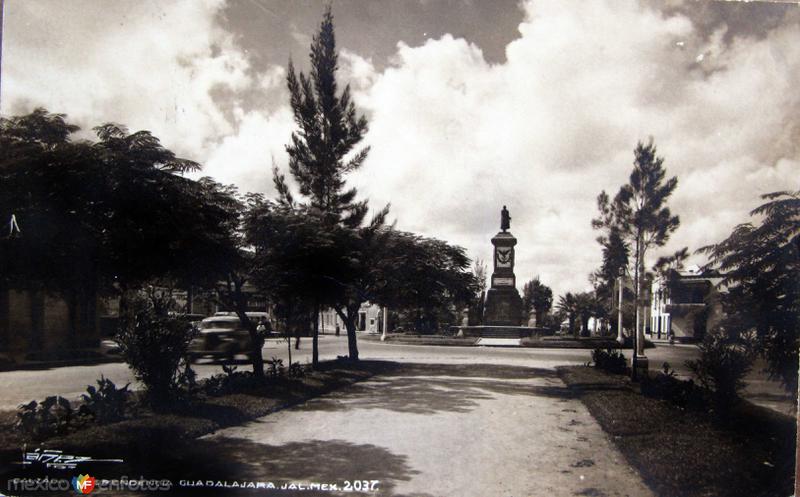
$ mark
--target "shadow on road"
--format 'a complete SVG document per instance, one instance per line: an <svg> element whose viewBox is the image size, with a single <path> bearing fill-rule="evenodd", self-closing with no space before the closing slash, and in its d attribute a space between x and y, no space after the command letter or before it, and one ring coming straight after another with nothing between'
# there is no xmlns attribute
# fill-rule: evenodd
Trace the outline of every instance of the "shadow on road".
<svg viewBox="0 0 800 497"><path fill-rule="evenodd" d="M411 481L419 472L410 465L407 456L373 444L354 443L336 438L338 433L331 431L329 440L306 440L272 445L241 438L221 436L187 441L169 450L161 450L156 457L125 468L134 474L147 474L180 482L203 482L203 486L177 487L169 494L206 496L233 495L279 495L283 496L338 495L360 494L350 493L252 489L208 487L206 482L228 481L272 482L276 487L293 482L335 484L342 490L345 480L379 480L379 491L370 495L398 497L434 497L424 493L397 495L393 492L401 482ZM352 411L360 409L384 409L401 413L428 414L443 412L466 413L477 407L480 401L503 395L526 396L544 396L562 399L572 398L572 392L566 388L553 370L489 364L458 365L436 364L407 364L378 361L365 361L360 365L377 374L371 378L295 407L291 411ZM270 417L265 417L253 422L270 424Z"/></svg>
<svg viewBox="0 0 800 497"><path fill-rule="evenodd" d="M239 438L218 437L193 441L190 449L173 453L172 457L159 461L160 470L157 474L173 478L173 482L210 482L225 481L231 484L235 482L270 482L280 489L281 485L293 483L320 483L335 484L342 490L345 480L379 480L377 495L390 496L399 481L407 481L419 473L409 467L406 456L394 454L384 448L369 444L355 444L341 440L313 440L276 445L262 444ZM284 496L339 495L338 492L317 492L305 490L278 490L202 487L196 486L191 488L177 487L170 493L174 495L279 495Z"/></svg>
<svg viewBox="0 0 800 497"><path fill-rule="evenodd" d="M477 406L479 401L491 399L496 395L520 395L571 398L572 392L562 385L554 371L545 369L486 364L466 365L417 364L402 364L389 367L371 380L359 383L330 395L307 402L295 409L309 411L337 411L359 409L384 409L396 412L418 414L434 414L440 412L467 413ZM534 378L543 379L547 385L533 385L529 382L522 382L514 380L529 380Z"/></svg>
<svg viewBox="0 0 800 497"><path fill-rule="evenodd" d="M193 441L190 450L177 451L171 459L160 464L182 480L272 481L277 487L288 482L336 483L341 489L345 479L380 480L378 495L398 497L433 497L425 493L402 496L393 493L398 483L411 480L418 472L410 467L406 456L393 453L385 448L370 444L356 444L341 440L311 440L276 445L262 444L241 438L218 437ZM573 396L553 370L493 364L458 365L401 363L374 361L364 365L377 374L372 378L292 408L296 411L344 411L362 409L384 409L401 413L430 414L441 412L466 413L477 407L479 402L501 395L547 396L567 399ZM221 495L219 489L191 488L192 495ZM309 495L309 491L282 490L279 495ZM236 489L237 494L248 495L247 491ZM264 489L251 492L264 494Z"/></svg>

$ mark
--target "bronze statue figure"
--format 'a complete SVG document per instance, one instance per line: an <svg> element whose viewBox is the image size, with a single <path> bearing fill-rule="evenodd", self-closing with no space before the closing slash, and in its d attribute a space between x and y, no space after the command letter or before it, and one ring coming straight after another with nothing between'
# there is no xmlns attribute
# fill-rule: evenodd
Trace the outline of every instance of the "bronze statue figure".
<svg viewBox="0 0 800 497"><path fill-rule="evenodd" d="M506 232L510 228L510 224L511 218L507 209L505 205L501 211L501 225L500 227L503 232Z"/></svg>

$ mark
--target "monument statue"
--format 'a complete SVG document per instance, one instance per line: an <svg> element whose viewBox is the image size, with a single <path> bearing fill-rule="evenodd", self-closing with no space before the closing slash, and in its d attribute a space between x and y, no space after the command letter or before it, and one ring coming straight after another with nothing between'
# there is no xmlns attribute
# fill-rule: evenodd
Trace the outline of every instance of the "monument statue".
<svg viewBox="0 0 800 497"><path fill-rule="evenodd" d="M506 232L510 228L510 224L511 218L508 210L505 205L504 205L501 211L501 225L500 227L503 232Z"/></svg>
<svg viewBox="0 0 800 497"><path fill-rule="evenodd" d="M525 313L522 299L516 287L515 262L515 248L518 241L510 231L511 218L507 206L503 205L501 212L501 230L490 239L493 246L493 270L491 276L491 285L478 301L471 304L467 317L467 324L464 325L463 315L459 329L459 336L498 339L520 339L547 334L548 330L535 321L535 313ZM505 342L510 346L515 343Z"/></svg>
<svg viewBox="0 0 800 497"><path fill-rule="evenodd" d="M514 250L517 240L509 231L511 218L507 206L504 205L501 211L501 232L494 236L491 241L494 247L494 268L491 278L491 286L486 295L483 317L483 324L490 326L511 326L518 327L522 325L522 302L516 287L516 277L514 272L515 258Z"/></svg>

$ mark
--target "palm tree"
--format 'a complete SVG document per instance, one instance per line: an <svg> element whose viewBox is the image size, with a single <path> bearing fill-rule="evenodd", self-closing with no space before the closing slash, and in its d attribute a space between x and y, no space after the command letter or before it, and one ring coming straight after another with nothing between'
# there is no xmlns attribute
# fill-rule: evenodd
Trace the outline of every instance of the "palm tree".
<svg viewBox="0 0 800 497"><path fill-rule="evenodd" d="M553 301L552 289L540 282L539 276L537 276L525 284L523 288L523 303L527 316L532 310L535 312L536 326L542 326L545 314L550 311Z"/></svg>
<svg viewBox="0 0 800 497"><path fill-rule="evenodd" d="M557 306L560 311L566 315L569 322L569 330L573 335L577 336L577 331L575 327L575 321L578 315L578 302L576 296L570 292L568 292L560 297Z"/></svg>
<svg viewBox="0 0 800 497"><path fill-rule="evenodd" d="M583 292L575 295L576 305L576 311L581 323L581 334L588 337L590 333L589 326L589 320L593 317L597 319L605 317L607 313L602 299L598 297L596 293L592 292Z"/></svg>

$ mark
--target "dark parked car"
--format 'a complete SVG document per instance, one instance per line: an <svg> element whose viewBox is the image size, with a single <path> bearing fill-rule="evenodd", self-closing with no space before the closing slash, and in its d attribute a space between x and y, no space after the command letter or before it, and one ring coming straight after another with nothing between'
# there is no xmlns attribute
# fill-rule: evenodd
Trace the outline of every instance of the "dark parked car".
<svg viewBox="0 0 800 497"><path fill-rule="evenodd" d="M217 315L202 320L198 325L199 335L191 343L189 349L189 356L193 362L200 358L209 357L216 359L224 359L231 361L238 355L242 354L250 356L251 352L251 342L248 330L243 327L238 317L234 315Z"/></svg>

